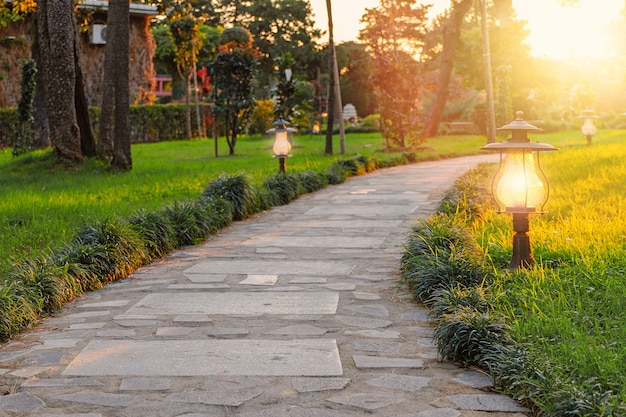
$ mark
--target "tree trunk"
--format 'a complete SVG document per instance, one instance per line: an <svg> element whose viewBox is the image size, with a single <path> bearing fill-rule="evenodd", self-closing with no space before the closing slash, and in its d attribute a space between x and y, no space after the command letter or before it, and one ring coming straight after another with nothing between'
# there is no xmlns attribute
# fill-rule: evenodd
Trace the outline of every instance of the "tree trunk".
<svg viewBox="0 0 626 417"><path fill-rule="evenodd" d="M33 103L33 113L34 119L32 128L33 132L33 148L38 149L47 148L51 146L50 140L50 136L46 106L46 85L43 70L44 67L41 55L37 25L37 19L33 19L33 41L31 49L32 58L35 62L38 71L35 75L36 85L35 97Z"/></svg>
<svg viewBox="0 0 626 417"><path fill-rule="evenodd" d="M80 135L74 102L76 81L76 71L74 67L74 44L77 33L72 29L75 28L73 4L73 0L57 0L53 1L43 0L38 2L37 14L40 45L43 64L42 68L46 82L46 104L48 116L51 142L56 158L60 161L71 164L82 163L83 159L80 143Z"/></svg>
<svg viewBox="0 0 626 417"><path fill-rule="evenodd" d="M103 77L103 90L99 119L99 158L105 161L110 162L113 158L114 147L113 134L113 114L115 102L115 80L114 59L115 53L118 48L115 47L116 38L114 32L115 16L110 9L107 19L108 33L109 35L106 40Z"/></svg>
<svg viewBox="0 0 626 417"><path fill-rule="evenodd" d="M81 151L84 157L94 157L97 155L95 139L90 121L89 108L85 92L82 72L79 61L78 39L76 37L74 54L75 60L74 59L76 79L75 92L75 109L77 117L77 121L80 132L80 137Z"/></svg>
<svg viewBox="0 0 626 417"><path fill-rule="evenodd" d="M113 60L114 78L114 95L115 99L114 118L114 136L113 159L111 163L111 169L124 171L132 169L131 147L130 140L130 124L129 59L129 33L130 29L129 2L125 0L110 0L109 5L109 13L114 16L114 23L115 55Z"/></svg>
<svg viewBox="0 0 626 417"><path fill-rule="evenodd" d="M435 97L426 120L423 135L425 137L433 137L437 135L439 131L439 125L442 119L449 92L449 86L452 75L456 50L460 38L462 25L465 16L471 7L473 0L460 0L453 5L450 17L446 23L444 30L441 58L437 87L435 93Z"/></svg>
<svg viewBox="0 0 626 417"><path fill-rule="evenodd" d="M331 155L333 154L333 145L332 141L334 120L335 100L335 85L334 70L335 66L333 53L334 49L333 29L332 10L331 0L326 0L328 18L329 32L328 57L329 86L328 91L327 116L327 129L326 136L325 153Z"/></svg>

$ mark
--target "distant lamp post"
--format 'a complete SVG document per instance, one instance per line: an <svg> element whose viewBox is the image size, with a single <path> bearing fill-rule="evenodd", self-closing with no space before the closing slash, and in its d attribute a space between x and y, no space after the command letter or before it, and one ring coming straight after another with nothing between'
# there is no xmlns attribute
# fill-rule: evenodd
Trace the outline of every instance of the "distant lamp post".
<svg viewBox="0 0 626 417"><path fill-rule="evenodd" d="M538 132L543 130L523 120L523 112L516 112L516 120L498 129L500 131L511 131L511 136L506 142L490 143L480 149L500 152L500 164L492 182L492 193L498 205L498 213L512 213L514 234L513 239L513 253L510 265L511 270L530 267L535 264L530 245L530 240L527 234L529 230L529 214L541 214L549 195L549 183L539 163L539 153L543 151L550 151L559 149L551 145L537 142L531 143L526 132L533 131Z"/></svg>
<svg viewBox="0 0 626 417"><path fill-rule="evenodd" d="M291 149L291 134L297 130L289 127L288 127L290 123L282 119L280 119L273 123L274 127L265 133L275 134L275 140L272 148L274 153L274 157L279 158L279 173L285 173L286 158L290 156L289 153Z"/></svg>
<svg viewBox="0 0 626 417"><path fill-rule="evenodd" d="M586 137L587 145L590 145L593 137L596 133L597 130L593 120L599 118L594 111L588 108L584 110L578 118L584 120L581 130L582 134Z"/></svg>

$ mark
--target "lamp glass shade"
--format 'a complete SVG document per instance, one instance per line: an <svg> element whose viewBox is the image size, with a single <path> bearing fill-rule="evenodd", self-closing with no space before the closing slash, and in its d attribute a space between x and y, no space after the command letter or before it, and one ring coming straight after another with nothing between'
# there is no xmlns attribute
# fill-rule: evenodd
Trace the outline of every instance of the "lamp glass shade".
<svg viewBox="0 0 626 417"><path fill-rule="evenodd" d="M278 130L275 133L275 141L273 145L273 151L276 156L287 156L291 149L291 145L288 139L288 131L286 130L282 131Z"/></svg>
<svg viewBox="0 0 626 417"><path fill-rule="evenodd" d="M592 118L586 118L581 129L582 134L585 136L594 136L596 133L596 128L595 126Z"/></svg>
<svg viewBox="0 0 626 417"><path fill-rule="evenodd" d="M548 189L547 182L543 173L536 162L536 158L533 152L527 149L509 149L505 154L503 161L494 183L494 195L498 203L501 207L505 207L506 211L515 212L531 212L543 207L547 198Z"/></svg>

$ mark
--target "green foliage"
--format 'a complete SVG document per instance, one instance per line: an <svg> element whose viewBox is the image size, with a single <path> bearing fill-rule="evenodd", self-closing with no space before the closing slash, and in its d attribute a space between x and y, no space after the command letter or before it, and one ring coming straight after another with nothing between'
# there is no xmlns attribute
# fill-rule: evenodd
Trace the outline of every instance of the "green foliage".
<svg viewBox="0 0 626 417"><path fill-rule="evenodd" d="M263 186L269 193L271 206L275 206L284 205L296 199L299 194L299 185L297 176L284 173L280 173L269 178L264 181Z"/></svg>
<svg viewBox="0 0 626 417"><path fill-rule="evenodd" d="M164 256L177 246L176 232L173 223L165 210L155 211L149 211L142 209L128 218L128 222L139 234L143 238L147 253L150 258L159 258Z"/></svg>
<svg viewBox="0 0 626 417"><path fill-rule="evenodd" d="M478 366L482 364L484 357L494 345L508 344L507 328L501 321L496 320L487 313L477 311L470 307L460 306L451 313L442 315L437 324L434 334L439 354L442 358L461 363L465 366Z"/></svg>
<svg viewBox="0 0 626 417"><path fill-rule="evenodd" d="M234 155L237 137L243 130L246 125L256 103L253 93L253 78L255 70L256 54L248 44L242 44L232 41L225 44L220 45L213 61L208 65L208 70L213 86L211 96L214 102L213 107L213 112L224 128L230 155Z"/></svg>
<svg viewBox="0 0 626 417"><path fill-rule="evenodd" d="M243 173L232 175L221 174L219 178L209 184L202 193L202 197L215 197L224 199L232 204L233 208L233 220L242 220L254 213L258 211L260 203L258 194L249 182Z"/></svg>
<svg viewBox="0 0 626 417"><path fill-rule="evenodd" d="M489 370L497 388L537 411L539 415L583 415L616 416L626 413L626 377L623 371L624 350L619 341L626 337L624 303L626 288L623 284L626 269L623 240L626 224L623 220L624 192L620 187L626 180L623 164L617 162L624 158L623 138L593 147L568 147L542 161L553 186L550 205L554 214L533 218L531 231L538 265L532 269L509 273L502 259L510 256L510 219L505 216L485 216L489 209L480 193L488 194L489 177L482 172L470 172L458 181L439 207L451 216L459 217L458 222L444 221L440 224L420 224L408 239L402 265L403 277L401 281L432 308L431 315L435 318L438 349L441 357ZM479 242L485 281L468 283L465 274L456 273L459 279L447 282L449 267L446 256L466 245L466 238L459 239L456 230L463 227L471 238L470 247ZM431 292L443 276L446 284Z"/></svg>
<svg viewBox="0 0 626 417"><path fill-rule="evenodd" d="M303 172L298 172L295 174L302 190L302 193L308 193L312 192L317 191L324 188L328 185L328 180L327 176L322 174L310 171Z"/></svg>
<svg viewBox="0 0 626 417"><path fill-rule="evenodd" d="M218 39L218 45L225 45L230 43L234 43L238 45L246 47L250 47L252 40L252 36L250 32L245 28L241 27L233 27L229 28L226 28L220 35Z"/></svg>
<svg viewBox="0 0 626 417"><path fill-rule="evenodd" d="M196 204L189 202L176 202L171 206L165 209L165 213L172 224L175 231L176 247L196 244L208 235L208 229L207 224L200 215L199 208Z"/></svg>

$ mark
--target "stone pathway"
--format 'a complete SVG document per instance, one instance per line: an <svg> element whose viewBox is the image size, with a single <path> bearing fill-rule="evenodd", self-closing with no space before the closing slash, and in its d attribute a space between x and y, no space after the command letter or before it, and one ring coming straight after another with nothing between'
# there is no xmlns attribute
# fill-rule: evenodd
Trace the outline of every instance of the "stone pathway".
<svg viewBox="0 0 626 417"><path fill-rule="evenodd" d="M429 215L453 180L477 162L493 160L493 156L478 156L385 169L326 189L227 228L200 246L185 248L135 272L132 277L87 295L0 349L0 375L6 395L0 397L0 416L95 417L113 416L188 417L222 416L279 417L339 417L368 415L401 417L522 416L529 412L508 397L490 391L490 379L479 372L438 361L427 310L416 305L410 297L395 286L403 243L415 219Z"/></svg>

